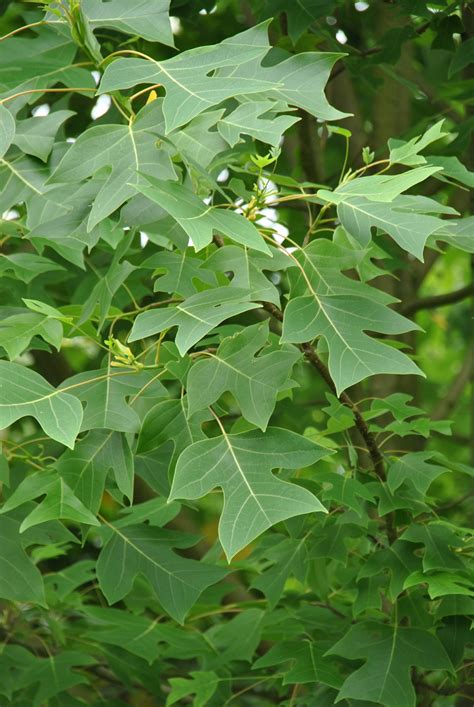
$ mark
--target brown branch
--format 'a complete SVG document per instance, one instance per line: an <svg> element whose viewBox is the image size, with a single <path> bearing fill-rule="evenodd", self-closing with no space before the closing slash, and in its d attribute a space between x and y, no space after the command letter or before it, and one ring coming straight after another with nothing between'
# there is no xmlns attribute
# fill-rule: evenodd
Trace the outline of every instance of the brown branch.
<svg viewBox="0 0 474 707"><path fill-rule="evenodd" d="M409 302L402 306L400 310L403 315L411 315L423 309L432 309L461 301L474 295L474 283L470 283L464 287L455 291L446 293L439 295L430 296Z"/></svg>
<svg viewBox="0 0 474 707"><path fill-rule="evenodd" d="M383 455L359 408L352 400L348 394L343 391L338 397L336 388L327 367L317 354L312 344L307 342L300 345L299 347L309 362L316 370L336 397L351 410L353 415L356 426L366 445L374 470L380 481L385 482L386 478L385 465ZM392 512L386 515L386 530L389 543L392 544L397 538L396 530L394 526L394 517ZM283 313L274 305L270 303L263 303L264 308L275 318L281 323L283 320Z"/></svg>
<svg viewBox="0 0 474 707"><path fill-rule="evenodd" d="M327 367L317 354L311 343L303 343L299 347L304 354L306 358L316 370L331 390L343 404L350 408L353 414L356 425L365 442L376 473L382 482L386 480L385 465L382 453L378 446L374 436L370 430L358 407L346 392L342 392L338 397L337 392ZM274 305L270 303L264 303L264 307L270 314L281 322L283 321L283 313Z"/></svg>

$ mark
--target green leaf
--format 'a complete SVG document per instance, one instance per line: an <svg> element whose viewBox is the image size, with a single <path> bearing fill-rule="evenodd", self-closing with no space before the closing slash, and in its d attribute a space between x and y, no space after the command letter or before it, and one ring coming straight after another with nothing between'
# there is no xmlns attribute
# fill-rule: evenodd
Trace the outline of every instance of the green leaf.
<svg viewBox="0 0 474 707"><path fill-rule="evenodd" d="M448 468L427 462L433 457L433 453L424 452L406 454L389 466L388 481L388 485L392 493L403 484L402 483L407 482L416 488L420 495L425 496L432 482L440 475L448 472Z"/></svg>
<svg viewBox="0 0 474 707"><path fill-rule="evenodd" d="M84 268L84 261L83 252L86 247L90 251L101 238L108 241L117 236L123 237L123 231L118 229L112 221L107 219L103 220L88 233L87 228L87 223L91 210L91 204L104 181L91 180L82 184L78 184L76 189L71 189L70 185L55 186L48 189L48 201L41 195L35 195L29 200L28 219L29 235L36 247L41 250L46 246L51 247L64 258L80 268Z"/></svg>
<svg viewBox="0 0 474 707"><path fill-rule="evenodd" d="M0 65L2 69L0 80L0 93L2 97L31 89L37 90L58 84L66 86L95 89L94 81L89 69L73 66L77 48L66 33L57 32L53 27L44 26L36 29L35 38L25 38L20 35L2 42L0 50Z"/></svg>
<svg viewBox="0 0 474 707"><path fill-rule="evenodd" d="M374 502L374 496L361 482L347 474L341 473L341 468L334 472L319 472L315 477L316 482L323 485L323 490L321 496L323 500L333 501L340 505L353 509L362 519L366 510L362 501Z"/></svg>
<svg viewBox="0 0 474 707"><path fill-rule="evenodd" d="M155 380L156 373L152 371L119 371L112 369L102 369L80 373L64 381L61 385L86 404L81 429L83 431L102 428L122 432L133 432L138 431L140 424L140 418L127 401L146 389L160 397L166 395L165 390L159 380Z"/></svg>
<svg viewBox="0 0 474 707"><path fill-rule="evenodd" d="M187 386L190 414L207 407L219 399L225 391L230 391L234 396L246 419L259 427L264 431L275 407L279 391L290 386L289 380L293 366L300 357L300 353L295 350L275 350L265 353L264 348L268 340L268 324L255 324L224 340L215 354L209 352L192 366L188 375Z"/></svg>
<svg viewBox="0 0 474 707"><path fill-rule="evenodd" d="M141 110L133 122L128 125L113 124L93 126L83 132L66 153L49 180L54 183L77 183L96 174L98 170L109 167L107 179L96 182L96 196L87 221L88 232L135 194L138 183L138 172L162 179L177 179L167 150L163 146L157 147L157 140L162 130L161 105L156 101Z"/></svg>
<svg viewBox="0 0 474 707"><path fill-rule="evenodd" d="M161 252L148 258L141 266L154 268L158 271L167 273L155 280L154 291L180 295L185 298L194 295L198 290L197 283L204 283L208 286L217 286L217 281L213 272L209 272L207 265L201 259L190 254L189 250L185 249L181 253L175 252Z"/></svg>
<svg viewBox="0 0 474 707"><path fill-rule="evenodd" d="M391 576L390 581L388 594L392 601L396 600L397 596L402 592L405 580L412 573L421 569L421 560L413 554L413 547L410 543L402 540L397 540L388 548L379 550L369 556L367 560L362 566L358 575L359 580L364 578L378 576L385 570L389 570Z"/></svg>
<svg viewBox="0 0 474 707"><path fill-rule="evenodd" d="M223 273L233 272L232 286L246 289L249 293L252 300L268 302L280 307L280 295L278 289L265 275L265 271L273 272L285 270L295 264L284 254L275 248L270 247L270 255L241 248L237 246L230 245L217 248L206 261L204 268Z"/></svg>
<svg viewBox="0 0 474 707"><path fill-rule="evenodd" d="M65 270L62 266L44 257L30 253L17 253L9 255L0 254L0 273L4 276L15 277L26 283L30 282L35 278L44 273L48 272Z"/></svg>
<svg viewBox="0 0 474 707"><path fill-rule="evenodd" d="M192 544L188 536L181 533L177 534L154 527L145 526L144 524L120 529L111 526L112 532L97 561L97 574L100 586L110 605L121 600L130 592L136 575L140 574L146 577L152 587L165 611L182 624L186 615L204 589L222 579L226 574L226 570L182 557L172 551L172 547L185 548Z"/></svg>
<svg viewBox="0 0 474 707"><path fill-rule="evenodd" d="M371 228L377 228L390 235L399 246L422 261L425 244L429 236L444 226L444 222L440 219L432 216L413 212L405 207L404 196L396 198L389 204L370 201L363 197L355 197L342 202L338 206L338 216L345 229L364 247L371 241Z"/></svg>
<svg viewBox="0 0 474 707"><path fill-rule="evenodd" d="M353 617L357 617L369 610L378 610L382 609L382 593L386 588L386 578L382 576L373 577L360 579L357 583L357 587L358 591L357 596L352 608Z"/></svg>
<svg viewBox="0 0 474 707"><path fill-rule="evenodd" d="M300 539L296 538L285 538L280 542L275 542L275 534L271 534L270 538L272 542L265 554L265 558L272 562L271 566L267 568L253 581L252 586L262 592L266 597L271 607L275 607L283 593L286 582L291 575L297 576L300 580L305 577L308 567L308 552L305 544L306 536Z"/></svg>
<svg viewBox="0 0 474 707"><path fill-rule="evenodd" d="M262 68L260 62L270 48L267 37L267 22L223 41L219 44L188 51L162 62L144 59L119 59L106 67L99 92L108 92L142 83L163 85L166 90L164 109L167 133L185 124L204 110L217 105L229 98L250 94L267 94L272 91L271 95L292 105L303 108L317 117L328 120L341 118L345 115L328 104L324 94L324 88L333 64L343 55L337 54L308 52L293 56L281 51L272 51ZM210 71L215 71L214 75L209 76Z"/></svg>
<svg viewBox="0 0 474 707"><path fill-rule="evenodd" d="M189 446L195 442L205 438L202 428L203 422L213 418L208 410L194 414L190 412L188 408L189 402L187 398L181 398L177 400L165 400L158 403L149 410L144 419L141 427L136 450L137 454L146 454L170 442L175 446L169 463L173 469L179 455Z"/></svg>
<svg viewBox="0 0 474 707"><path fill-rule="evenodd" d="M227 665L233 661L251 661L261 641L265 615L262 610L255 608L246 608L228 622L213 626L206 632L206 638L215 648L216 655L213 660L209 661L209 667L216 668Z"/></svg>
<svg viewBox="0 0 474 707"><path fill-rule="evenodd" d="M237 242L264 253L270 253L269 249L253 224L242 215L230 210L207 205L197 196L182 185L171 182L157 180L144 175L148 184L141 183L137 185L137 190L156 203L172 216L188 235L196 251L200 251L212 241L213 233L222 233Z"/></svg>
<svg viewBox="0 0 474 707"><path fill-rule="evenodd" d="M228 75L232 84L235 73L252 81L262 78L275 83L270 95L280 101L300 108L321 120L328 121L343 119L349 115L332 107L327 101L324 90L333 66L345 54L335 53L302 52L297 54L291 54L279 48L272 48L260 66L256 61L247 61L235 71L231 69L223 69L220 73Z"/></svg>
<svg viewBox="0 0 474 707"><path fill-rule="evenodd" d="M422 629L399 626L390 626L374 622L352 626L346 635L332 647L328 653L338 655L351 660L361 659L365 661L363 666L355 670L344 682L338 696L338 701L345 699L358 699L381 704L385 707L415 707L416 701L415 691L411 681L410 668L414 667L434 670L452 670L452 664L442 645L434 635Z"/></svg>
<svg viewBox="0 0 474 707"><path fill-rule="evenodd" d="M225 503L219 525L219 539L229 561L237 553L265 530L280 521L301 514L325 511L321 503L308 491L278 478L271 473L272 469L280 467L292 469L310 465L330 452L291 431L270 427L264 434L256 431L229 435L222 430L222 436L197 442L186 449L179 457L170 495L170 501L179 498L192 499L201 497L219 485L224 491Z"/></svg>
<svg viewBox="0 0 474 707"><path fill-rule="evenodd" d="M45 658L37 658L31 666L20 678L18 687L22 687L36 685L32 707L41 707L51 698L81 684L89 685L89 680L85 675L72 669L93 665L97 662L92 656L82 652L65 650L57 655L51 655Z"/></svg>
<svg viewBox="0 0 474 707"><path fill-rule="evenodd" d="M38 158L44 162L46 162L53 148L56 134L63 123L75 114L73 111L65 110L59 110L42 117L34 117L18 121L15 136L12 142L25 153Z"/></svg>
<svg viewBox="0 0 474 707"><path fill-rule="evenodd" d="M101 502L107 476L112 470L119 490L131 501L133 496L133 481L134 475L133 458L125 436L111 430L93 430L86 436L79 440L74 449L61 455L56 463L55 468L80 501L94 514L98 512Z"/></svg>
<svg viewBox="0 0 474 707"><path fill-rule="evenodd" d="M63 328L60 322L56 320L48 318L42 315L19 310L20 312L11 316L5 317L0 323L0 344L5 350L10 360L14 359L24 352L29 345L33 337L37 336L42 338L53 346L59 351L63 336Z"/></svg>
<svg viewBox="0 0 474 707"><path fill-rule="evenodd" d="M463 570L464 566L460 558L455 554L451 548L464 548L465 544L451 528L449 525L441 522L431 522L426 525L411 524L402 535L402 540L414 543L419 543L425 545L425 551L423 559L423 567L425 571L438 570Z"/></svg>
<svg viewBox="0 0 474 707"><path fill-rule="evenodd" d="M171 678L169 681L172 689L167 698L166 703L166 707L168 707L179 702L185 697L191 695L195 695L193 702L194 707L205 707L216 691L219 680L218 676L212 671L190 671L190 679L180 678Z"/></svg>
<svg viewBox="0 0 474 707"><path fill-rule="evenodd" d="M7 151L14 139L16 129L15 120L10 111L4 106L0 104L0 159Z"/></svg>
<svg viewBox="0 0 474 707"><path fill-rule="evenodd" d="M169 0L137 0L132 4L125 0L83 0L82 9L89 21L92 29L103 27L112 28L128 34L137 35L149 41L155 41L173 47L174 43L169 20Z"/></svg>
<svg viewBox="0 0 474 707"><path fill-rule="evenodd" d="M32 512L27 515L20 526L20 533L38 524L57 519L68 520L98 526L100 525L95 517L74 494L70 487L54 471L49 472L39 472L25 478L9 497L0 509L0 513L6 513L40 496L45 495L45 497Z"/></svg>
<svg viewBox="0 0 474 707"><path fill-rule="evenodd" d="M225 40L221 43L184 52L175 57L162 61L135 58L131 59L119 58L106 67L99 89L101 93L106 93L140 84L160 84L167 90L163 105L167 133L185 124L205 110L217 105L229 98L239 95L267 91L275 88L275 82L259 79L250 80L245 76L241 78L235 68L247 61L259 63L270 48L267 37L267 24L262 24ZM225 66L234 67L234 73L231 81L225 76L207 76L210 72Z"/></svg>
<svg viewBox="0 0 474 707"><path fill-rule="evenodd" d="M183 303L160 310L143 312L136 317L129 339L131 342L151 336L176 326L178 330L175 341L179 351L182 356L213 329L227 319L242 313L259 307L259 305L248 301L249 296L245 290L229 286L217 288L201 292L186 299Z"/></svg>
<svg viewBox="0 0 474 707"><path fill-rule="evenodd" d="M142 658L151 665L159 655L161 651L160 645L162 638L158 624L145 616L134 615L122 610L93 606L85 606L84 610L86 614L86 618L90 620L90 626L84 633L84 638L100 643L115 645L123 648L127 651Z"/></svg>
<svg viewBox="0 0 474 707"><path fill-rule="evenodd" d="M99 280L93 289L90 295L85 301L82 315L78 323L81 324L88 319L98 306L99 321L97 330L101 330L107 317L114 297L117 292L122 286L131 273L136 269L132 264L125 260L120 262L124 251L128 245L128 241L120 245L125 247L118 247L110 264L106 273Z"/></svg>
<svg viewBox="0 0 474 707"><path fill-rule="evenodd" d="M463 251L470 253L474 253L474 216L469 216L456 223L446 221L442 222L433 237L434 241L443 241Z"/></svg>
<svg viewBox="0 0 474 707"><path fill-rule="evenodd" d="M428 156L427 159L431 165L442 167L442 171L435 176L439 179L444 180L444 177L449 177L469 187L474 187L474 172L468 170L456 156Z"/></svg>
<svg viewBox="0 0 474 707"><path fill-rule="evenodd" d="M301 343L310 341L319 336L323 336L327 342L329 353L329 369L338 394L352 385L370 376L380 373L415 374L420 372L417 366L405 355L396 349L367 335L366 330L389 334L395 334L417 327L400 315L385 306L385 294L380 302L380 291L365 284L341 275L340 271L341 265L337 257L341 251L332 242L317 240L299 252L297 256L306 276L296 287L298 295L302 286L309 293L291 299L284 312L282 342ZM333 252L333 258L327 257Z"/></svg>
<svg viewBox="0 0 474 707"><path fill-rule="evenodd" d="M15 519L5 516L0 516L0 596L4 599L14 602L31 602L45 606L44 587L41 573L28 556L22 546L19 531L20 525Z"/></svg>
<svg viewBox="0 0 474 707"><path fill-rule="evenodd" d="M356 197L362 197L368 200L378 202L391 202L403 192L440 171L440 167L429 166L416 168L396 175L377 175L349 180L343 183L332 192L320 189L317 193L317 197L325 199L337 204L343 203Z"/></svg>
<svg viewBox="0 0 474 707"><path fill-rule="evenodd" d="M296 2L289 4L284 0L265 0L259 5L263 5L265 16L274 17L277 12L285 12L288 23L288 33L294 45L306 31L313 22L321 17L329 14L333 10L334 4L333 0L297 0Z"/></svg>
<svg viewBox="0 0 474 707"><path fill-rule="evenodd" d="M8 160L3 157L0 161L0 184L1 188L0 201L0 209L7 210L21 201L28 201L35 195L44 203L44 193L46 189L45 183L47 176L45 165L40 165L27 156L21 155L13 160Z"/></svg>
<svg viewBox="0 0 474 707"><path fill-rule="evenodd" d="M284 672L283 684L299 684L318 683L338 689L342 685L342 680L337 669L334 665L334 660L324 656L325 651L315 643L307 638L299 640L284 640L275 645L254 663L253 669L259 669L290 663L290 668L283 668Z"/></svg>
<svg viewBox="0 0 474 707"><path fill-rule="evenodd" d="M181 506L177 503L169 503L165 497L156 497L147 501L122 509L121 516L114 524L119 528L146 521L153 526L163 527L179 513Z"/></svg>
<svg viewBox="0 0 474 707"><path fill-rule="evenodd" d="M213 162L215 158L227 148L226 142L215 129L216 123L221 117L225 110L219 109L204 112L193 119L189 124L174 131L168 136L191 171L196 170L203 178L206 183L209 179L209 174L204 170Z"/></svg>
<svg viewBox="0 0 474 707"><path fill-rule="evenodd" d="M456 73L460 71L474 62L474 38L465 39L458 47L452 58L449 66L448 75L449 79Z"/></svg>
<svg viewBox="0 0 474 707"><path fill-rule="evenodd" d="M277 114L278 104L270 101L256 101L241 104L228 115L218 121L217 127L219 132L231 147L241 140L241 134L249 135L256 139L276 147L279 145L283 133L301 118ZM283 104L279 107L281 111L289 110L289 107Z"/></svg>
<svg viewBox="0 0 474 707"><path fill-rule="evenodd" d="M37 660L32 653L21 646L15 645L10 645L6 644L3 648L0 658L0 668L2 676L2 683L0 686L0 694L4 695L11 703L12 697L14 691L18 690L18 676L22 673Z"/></svg>
<svg viewBox="0 0 474 707"><path fill-rule="evenodd" d="M0 413L0 428L3 429L22 417L31 416L35 418L47 435L72 449L82 421L82 407L79 401L71 395L53 387L37 373L21 365L15 363L0 361L0 388L1 392Z"/></svg>
<svg viewBox="0 0 474 707"><path fill-rule="evenodd" d="M22 298L22 300L27 307L31 310L53 319L57 319L69 323L73 322L71 318L63 315L59 310L41 301L36 300L32 299Z"/></svg>
<svg viewBox="0 0 474 707"><path fill-rule="evenodd" d="M451 595L458 595L473 596L472 583L465 577L448 572L431 573L415 572L406 579L404 584L404 588L408 588L422 584L426 584L428 588L428 593L431 599L437 599L442 596Z"/></svg>
<svg viewBox="0 0 474 707"><path fill-rule="evenodd" d="M388 144L390 151L390 164L403 164L409 166L426 163L427 159L418 154L432 143L450 134L442 130L445 121L441 120L427 130L423 135L415 137L408 141L404 141L391 139Z"/></svg>

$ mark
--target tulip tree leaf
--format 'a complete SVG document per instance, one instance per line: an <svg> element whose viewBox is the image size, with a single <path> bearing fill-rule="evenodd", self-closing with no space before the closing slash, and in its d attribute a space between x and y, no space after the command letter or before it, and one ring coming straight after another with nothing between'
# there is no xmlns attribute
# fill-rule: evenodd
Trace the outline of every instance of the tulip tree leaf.
<svg viewBox="0 0 474 707"><path fill-rule="evenodd" d="M221 486L224 492L225 504L219 526L219 538L229 560L239 551L265 530L280 521L301 514L325 511L324 507L309 491L281 480L270 472L277 467L294 468L311 464L326 455L328 451L290 431L276 428L269 428L266 433L253 432L222 436L197 442L186 449L179 457L169 499L191 499L201 497L217 486Z"/></svg>
<svg viewBox="0 0 474 707"><path fill-rule="evenodd" d="M39 422L45 433L68 447L73 448L75 439L79 431L82 420L82 407L79 401L69 393L54 388L36 372L16 363L0 361L0 428L5 428L20 418L31 415Z"/></svg>
<svg viewBox="0 0 474 707"><path fill-rule="evenodd" d="M138 171L163 179L175 179L176 177L168 152L163 148L157 147L157 138L160 133L161 112L159 103L154 102L140 111L133 123L126 125L102 125L94 126L83 132L66 153L51 177L53 183L67 183L76 182L92 176L100 169L109 168L109 173L105 181L97 184L97 194L87 222L87 230L90 231L99 223L135 194L135 188L138 182Z"/></svg>
<svg viewBox="0 0 474 707"><path fill-rule="evenodd" d="M429 236L443 226L443 221L433 216L422 214L416 214L403 210L403 200L398 208L397 199L388 204L371 201L362 197L356 197L340 203L338 207L338 214L342 224L348 232L364 246L370 241L372 228L377 228L390 235L401 248L416 256L419 260L423 260L423 253L425 244Z"/></svg>
<svg viewBox="0 0 474 707"><path fill-rule="evenodd" d="M134 474L133 457L124 435L110 430L92 430L87 436L78 441L74 449L66 451L59 459L55 467L60 475L83 504L95 514L99 509L107 476L112 470L119 489L131 500L133 495L133 480Z"/></svg>
<svg viewBox="0 0 474 707"><path fill-rule="evenodd" d="M428 669L452 670L451 662L442 645L434 635L424 629L393 626L374 623L353 625L344 637L331 648L330 654L342 656L350 660L361 659L365 661L364 665L350 674L343 684L339 694L339 698L367 700L391 707L398 707L403 704L409 707L415 707L416 697L410 678L410 668L415 665Z"/></svg>
<svg viewBox="0 0 474 707"><path fill-rule="evenodd" d="M265 274L265 271L271 272L284 270L295 265L292 261L280 251L274 248L270 248L270 254L256 252L231 245L225 245L212 253L205 263L205 271L212 270L217 273L233 272L232 285L236 287L240 287L248 290L253 300L270 302L280 306L280 296L277 288Z"/></svg>
<svg viewBox="0 0 474 707"><path fill-rule="evenodd" d="M16 145L24 152L40 159L45 162L48 158L54 145L56 133L64 122L76 113L66 110L60 110L43 117L34 117L18 121L16 132L13 142Z"/></svg>
<svg viewBox="0 0 474 707"><path fill-rule="evenodd" d="M163 271L166 273L157 278L154 285L154 292L167 292L171 294L177 294L185 298L191 296L197 292L196 284L200 282L212 286L217 285L215 274L209 271L204 265L203 261L198 258L191 255L187 248L180 253L174 252L167 252L161 253L157 256L153 256L143 263L143 267L153 267L159 272Z"/></svg>
<svg viewBox="0 0 474 707"><path fill-rule="evenodd" d="M424 545L425 549L423 560L423 567L425 571L438 570L462 570L464 567L461 558L452 552L451 548L462 548L466 547L466 543L455 533L449 525L441 522L433 522L423 525L414 523L410 525L403 535L401 540Z"/></svg>
<svg viewBox="0 0 474 707"><path fill-rule="evenodd" d="M251 585L263 593L272 607L276 606L284 590L285 583L291 575L295 575L300 581L304 581L308 566L308 553L304 538L286 538L266 550L265 558L273 562L271 566L266 568Z"/></svg>
<svg viewBox="0 0 474 707"><path fill-rule="evenodd" d="M14 118L9 110L1 104L0 107L0 159L6 153L14 139L16 130L16 126Z"/></svg>
<svg viewBox="0 0 474 707"><path fill-rule="evenodd" d="M208 410L201 412L188 411L188 399L182 398L178 400L162 400L149 410L143 421L137 444L137 454L146 454L170 442L174 445L174 451L171 460L171 465L173 466L181 452L193 443L205 437L201 427L203 423L212 418Z"/></svg>
<svg viewBox="0 0 474 707"><path fill-rule="evenodd" d="M72 520L79 523L85 523L89 525L100 525L95 517L74 494L68 485L54 471L47 474L39 473L27 477L19 485L1 508L3 514L45 493L45 497L23 521L20 527L20 533L31 527L50 520L61 519Z"/></svg>
<svg viewBox="0 0 474 707"><path fill-rule="evenodd" d="M259 307L259 305L248 301L249 297L245 290L231 287L221 287L199 293L188 298L183 303L160 310L144 312L138 315L135 321L129 338L131 342L159 333L172 327L178 326L178 332L176 336L176 344L181 355L185 354L188 350L214 328L228 318Z"/></svg>
<svg viewBox="0 0 474 707"><path fill-rule="evenodd" d="M24 282L28 283L43 273L48 272L63 270L62 266L42 256L29 253L19 253L10 255L0 254L0 274L11 277L15 276Z"/></svg>
<svg viewBox="0 0 474 707"><path fill-rule="evenodd" d="M397 175L378 175L367 177L362 177L344 182L331 193L321 189L317 195L322 198L327 198L335 203L339 204L356 197L362 197L371 201L382 202L393 202L400 194L439 171L439 167L426 166L413 169Z"/></svg>
<svg viewBox="0 0 474 707"><path fill-rule="evenodd" d="M255 662L254 669L289 663L289 669L283 666L284 674L284 684L304 684L318 682L338 689L341 685L342 680L332 658L324 656L325 651L308 639L283 641L273 647Z"/></svg>
<svg viewBox="0 0 474 707"><path fill-rule="evenodd" d="M422 164L426 163L426 159L418 153L423 150L429 145L438 140L450 134L442 130L444 121L445 120L441 120L427 130L423 135L415 137L408 141L395 140L391 139L388 144L390 151L390 162L399 164L410 165Z"/></svg>
<svg viewBox="0 0 474 707"><path fill-rule="evenodd" d="M471 468L467 441L470 371L470 257L474 251L474 221L468 191L474 184L469 148L472 129L472 27L457 3L397 2L395 24L368 3L337 0L198 0L0 0L0 704L39 707L79 707L83 705L300 705L360 707L452 707L470 700L472 610L472 539L469 528ZM423 371L430 377L423 386L412 376Z"/></svg>
<svg viewBox="0 0 474 707"><path fill-rule="evenodd" d="M256 324L223 341L216 353L209 353L193 365L188 376L187 385L190 414L198 410L206 408L220 397L224 391L229 390L235 397L246 419L264 430L275 407L277 395L282 388L289 387L288 378L295 363L301 355L295 350L280 350L267 352L261 351L268 339L268 326ZM260 351L260 356L255 355Z"/></svg>
<svg viewBox="0 0 474 707"><path fill-rule="evenodd" d="M83 0L82 9L89 21L92 29L103 27L109 27L128 34L138 35L150 41L155 41L174 47L173 36L171 30L169 18L169 0L138 0L131 4L126 0Z"/></svg>
<svg viewBox="0 0 474 707"><path fill-rule="evenodd" d="M97 565L97 574L101 588L110 604L117 602L127 595L131 590L135 576L139 574L146 577L166 612L181 623L192 606L205 588L217 582L227 574L225 569L181 557L172 551L172 547L179 548L188 547L193 541L186 536L157 528L143 525L111 528L112 532L100 555Z"/></svg>
<svg viewBox="0 0 474 707"><path fill-rule="evenodd" d="M185 124L205 110L217 105L228 98L241 94L250 94L267 91L276 87L276 82L259 79L250 80L234 75L231 82L226 77L208 76L209 72L221 67L229 66L234 68L247 61L259 63L270 48L267 37L266 24L251 28L218 44L182 53L175 57L162 61L133 58L119 58L106 68L100 86L100 92L108 92L138 84L161 84L166 88L166 95L163 107L167 133Z"/></svg>
<svg viewBox="0 0 474 707"><path fill-rule="evenodd" d="M63 694L67 690L81 684L87 684L87 678L76 669L93 665L96 661L92 656L82 652L66 650L56 656L45 657L35 661L22 677L20 681L20 687L35 685L34 697L32 703L33 707L39 707L56 695Z"/></svg>
<svg viewBox="0 0 474 707"><path fill-rule="evenodd" d="M269 101L256 102L240 104L234 111L220 120L218 124L219 132L232 148L239 141L242 134L249 135L270 145L278 146L282 134L300 118L287 115L278 115L275 111L277 105ZM284 103L281 109L285 110Z"/></svg>
<svg viewBox="0 0 474 707"><path fill-rule="evenodd" d="M429 453L422 453L415 453L407 454L399 458L395 463L390 466L388 485L393 493L402 483L406 482L415 487L418 492L423 496L426 494L432 482L440 475L447 472L448 469L438 464L428 463L433 455Z"/></svg>
<svg viewBox="0 0 474 707"><path fill-rule="evenodd" d="M63 328L60 322L54 319L30 312L26 311L21 312L5 318L0 322L0 344L6 351L10 360L17 358L30 344L32 338L36 336L40 337L59 350L63 336Z"/></svg>
<svg viewBox="0 0 474 707"><path fill-rule="evenodd" d="M41 573L26 553L22 545L19 528L20 524L15 519L8 516L0 516L0 598L16 602L34 602L44 606L45 604L43 581Z"/></svg>
<svg viewBox="0 0 474 707"><path fill-rule="evenodd" d="M112 369L102 369L81 373L68 379L62 385L80 400L86 403L82 422L81 431L103 428L123 432L134 432L139 428L140 424L139 416L127 401L149 384L154 374L148 371L132 371ZM160 381L156 380L153 384L153 391L161 397L165 394Z"/></svg>
<svg viewBox="0 0 474 707"><path fill-rule="evenodd" d="M172 688L167 698L166 707L170 706L180 701L191 694L195 695L193 703L196 707L203 707L207 704L214 694L217 688L219 680L218 676L213 671L194 671L190 673L191 679L177 678L170 678L170 684Z"/></svg>
<svg viewBox="0 0 474 707"><path fill-rule="evenodd" d="M343 118L344 114L330 106L324 94L324 88L333 64L340 58L341 54L319 53L304 53L293 56L283 52L270 53L271 58L262 67L260 63L270 49L266 35L267 22L223 41L219 44L186 52L165 61L120 58L107 67L100 86L100 92L108 92L140 83L161 84L166 90L164 109L167 132L180 127L205 110L217 105L229 98L245 94L263 94L266 99L270 90L277 100L302 108L322 119L332 119ZM214 69L215 75L208 76ZM276 58L284 60L277 63Z"/></svg>
<svg viewBox="0 0 474 707"><path fill-rule="evenodd" d="M322 241L316 241L303 251L298 258L306 276L306 293L291 299L285 310L282 341L296 343L309 341L318 336L323 336L327 342L329 353L329 369L338 393L367 377L379 373L416 374L420 372L418 368L406 355L382 342L367 335L365 331L375 331L386 334L394 334L416 328L411 322L387 307L376 289L340 274L337 258L321 260L319 256L325 254L328 246ZM338 250L330 248L329 253L333 250L335 256Z"/></svg>
<svg viewBox="0 0 474 707"><path fill-rule="evenodd" d="M201 199L181 185L157 180L147 177L148 185L141 184L137 185L138 190L150 199L155 202L171 215L189 236L196 251L200 251L212 241L213 233L221 233L241 244L265 253L269 253L269 249L253 224L244 217L228 209L222 209L204 204Z"/></svg>
<svg viewBox="0 0 474 707"><path fill-rule="evenodd" d="M2 70L0 81L0 93L2 97L30 89L38 90L59 83L65 86L69 86L94 89L95 85L90 72L84 68L73 66L77 48L70 38L57 31L52 27L44 26L37 31L35 38L16 37L2 43L0 50L0 63Z"/></svg>

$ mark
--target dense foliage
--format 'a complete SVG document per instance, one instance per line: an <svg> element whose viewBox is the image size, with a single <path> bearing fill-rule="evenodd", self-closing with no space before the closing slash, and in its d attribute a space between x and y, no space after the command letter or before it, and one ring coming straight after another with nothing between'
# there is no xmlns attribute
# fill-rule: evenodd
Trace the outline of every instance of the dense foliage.
<svg viewBox="0 0 474 707"><path fill-rule="evenodd" d="M0 3L0 214L0 424L3 455L0 459L0 702L23 706L132 705L252 705L394 707L473 705L472 658L468 645L471 608L469 494L474 462L469 422L472 345L471 255L474 251L474 217L469 215L473 170L474 11L469 1L217 0L108 0Z"/></svg>

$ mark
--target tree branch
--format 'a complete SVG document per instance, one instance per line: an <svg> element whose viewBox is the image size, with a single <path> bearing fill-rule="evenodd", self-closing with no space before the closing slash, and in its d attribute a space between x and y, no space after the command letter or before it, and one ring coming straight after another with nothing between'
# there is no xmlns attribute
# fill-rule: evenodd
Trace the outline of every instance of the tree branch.
<svg viewBox="0 0 474 707"><path fill-rule="evenodd" d="M386 478L385 464L383 455L359 408L346 392L342 392L338 397L336 389L328 368L317 354L315 349L311 343L307 342L298 346L309 362L316 370L336 397L351 410L356 426L366 445L374 470L380 481L385 482ZM393 514L388 514L386 518L386 526L387 536L391 545L397 538L396 531L394 527ZM264 303L263 306L270 314L280 322L283 322L283 313L274 305L270 303Z"/></svg>
<svg viewBox="0 0 474 707"><path fill-rule="evenodd" d="M461 301L474 295L474 283L471 283L460 289L452 292L422 298L409 302L402 306L400 310L403 315L411 315L420 310L427 309L432 309Z"/></svg>
<svg viewBox="0 0 474 707"><path fill-rule="evenodd" d="M386 481L385 466L383 456L376 442L375 438L369 429L357 405L352 400L348 394L343 392L338 398L341 402L351 409L357 427L366 444L370 456L376 473L382 481ZM327 367L317 354L311 343L303 343L299 347L304 354L306 358L317 371L330 389L333 394L337 396L337 392ZM264 303L264 308L275 318L282 323L284 314L274 305L270 303Z"/></svg>

